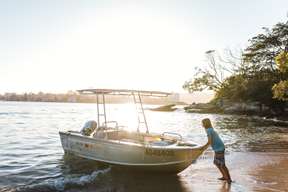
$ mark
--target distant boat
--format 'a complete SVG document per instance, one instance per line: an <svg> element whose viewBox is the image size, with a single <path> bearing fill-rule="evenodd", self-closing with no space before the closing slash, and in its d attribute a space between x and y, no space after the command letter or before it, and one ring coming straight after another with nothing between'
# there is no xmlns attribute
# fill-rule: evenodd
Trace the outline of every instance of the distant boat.
<svg viewBox="0 0 288 192"><path fill-rule="evenodd" d="M179 173L194 162L203 152L202 146L190 141L184 140L180 134L168 132L164 132L161 134L154 134L149 132L142 104L141 96L157 96L161 97L169 95L169 93L162 92L112 89L87 89L78 91L83 94L95 94L97 99L97 121L91 121L87 122L81 131L71 131L59 132L63 149L66 153L70 153L80 157L86 158L120 167L136 169L145 171ZM106 116L105 99L105 95L125 95L132 96L137 109L138 119L138 126L136 131L127 131L115 121L107 121ZM147 129L145 133L139 131L141 126Z"/></svg>
<svg viewBox="0 0 288 192"><path fill-rule="evenodd" d="M151 109L149 110L156 111L164 111L167 112L174 111L178 108L173 108L177 105L173 104L168 104L170 105L166 105Z"/></svg>

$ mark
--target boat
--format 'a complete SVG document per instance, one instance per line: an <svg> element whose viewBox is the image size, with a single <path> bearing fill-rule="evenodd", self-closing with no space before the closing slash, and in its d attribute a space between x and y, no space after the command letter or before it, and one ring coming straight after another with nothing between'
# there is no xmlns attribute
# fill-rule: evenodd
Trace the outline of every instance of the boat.
<svg viewBox="0 0 288 192"><path fill-rule="evenodd" d="M204 149L198 144L183 138L180 134L171 132L155 133L150 133L142 103L142 97L150 96L155 97L167 97L170 93L155 91L129 90L121 89L84 89L77 91L81 94L91 94L96 95L97 103L97 122L93 120L87 122L81 131L59 131L62 146L65 152L77 156L103 163L112 165L112 167L121 167L136 170L157 172L160 173L179 173L189 166L203 153ZM134 102L138 116L138 125L134 132L126 130L115 121L107 121L105 95L116 95L133 97ZM140 129L145 131L140 131Z"/></svg>

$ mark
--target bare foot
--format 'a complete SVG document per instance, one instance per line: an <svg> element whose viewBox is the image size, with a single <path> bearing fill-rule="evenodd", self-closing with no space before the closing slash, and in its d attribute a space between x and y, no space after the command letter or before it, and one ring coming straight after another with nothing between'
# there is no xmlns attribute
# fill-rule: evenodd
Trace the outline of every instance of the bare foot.
<svg viewBox="0 0 288 192"><path fill-rule="evenodd" d="M231 179L227 180L226 180L229 185L233 182L232 181Z"/></svg>

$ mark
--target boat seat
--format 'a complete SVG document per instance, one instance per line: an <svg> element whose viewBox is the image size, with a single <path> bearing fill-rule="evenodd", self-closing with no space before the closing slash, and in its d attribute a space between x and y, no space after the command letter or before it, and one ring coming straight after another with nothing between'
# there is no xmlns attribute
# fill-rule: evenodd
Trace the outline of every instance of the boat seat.
<svg viewBox="0 0 288 192"><path fill-rule="evenodd" d="M105 138L106 134L105 135L104 128L102 127L98 127L94 133L93 136L95 138L103 138L101 139Z"/></svg>
<svg viewBox="0 0 288 192"><path fill-rule="evenodd" d="M116 130L112 130L114 131L107 131L106 133L107 135L107 139L112 140L119 140L124 137L120 134L120 131Z"/></svg>

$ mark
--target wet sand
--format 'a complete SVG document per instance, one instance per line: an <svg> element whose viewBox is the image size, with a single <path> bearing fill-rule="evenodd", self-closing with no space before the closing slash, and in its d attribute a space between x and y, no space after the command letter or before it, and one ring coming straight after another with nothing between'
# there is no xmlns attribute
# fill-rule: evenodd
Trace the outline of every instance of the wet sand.
<svg viewBox="0 0 288 192"><path fill-rule="evenodd" d="M178 175L163 175L115 172L112 171L109 176L104 176L110 179L102 178L107 182L100 184L93 184L78 190L81 191L119 192L133 191L142 192L148 192L152 191L159 192L173 192L178 191L189 192L194 191L199 192L204 192L208 191L215 192L223 192L262 191L279 191L283 192L288 190L288 153L281 153L277 152L273 153L259 152L231 152L226 155L226 164L229 169L233 182L230 186L224 181L217 180L220 174L216 167L213 164L213 153L207 151L197 162ZM74 188L66 191L79 191Z"/></svg>
<svg viewBox="0 0 288 192"><path fill-rule="evenodd" d="M288 153L282 153L274 152L276 153L256 152L233 152L226 155L226 163L231 175L233 182L230 186L225 182L216 179L221 176L217 169L213 166L211 158L212 154L206 154L206 159L201 159L193 166L191 166L186 170L180 174L180 179L188 190L186 191L217 191L221 192L232 191L288 191Z"/></svg>

